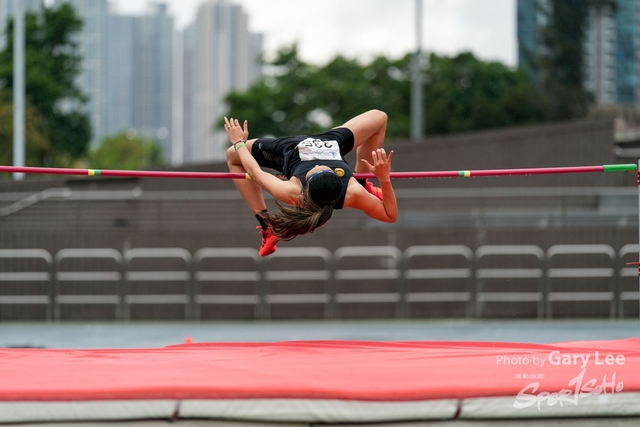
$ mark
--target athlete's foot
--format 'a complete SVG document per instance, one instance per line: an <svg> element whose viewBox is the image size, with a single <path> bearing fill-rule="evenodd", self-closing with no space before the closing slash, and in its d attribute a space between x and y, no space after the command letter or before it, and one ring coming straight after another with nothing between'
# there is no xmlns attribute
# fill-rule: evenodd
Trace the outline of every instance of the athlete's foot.
<svg viewBox="0 0 640 427"><path fill-rule="evenodd" d="M261 234L262 240L261 246L259 251L259 255L263 257L267 256L271 254L277 250L276 244L279 242L279 239L268 230L263 230L261 226L255 227L258 229L260 234Z"/></svg>
<svg viewBox="0 0 640 427"><path fill-rule="evenodd" d="M366 191L378 198L378 199L382 201L383 197L381 188L374 186L370 181L366 180L364 187Z"/></svg>

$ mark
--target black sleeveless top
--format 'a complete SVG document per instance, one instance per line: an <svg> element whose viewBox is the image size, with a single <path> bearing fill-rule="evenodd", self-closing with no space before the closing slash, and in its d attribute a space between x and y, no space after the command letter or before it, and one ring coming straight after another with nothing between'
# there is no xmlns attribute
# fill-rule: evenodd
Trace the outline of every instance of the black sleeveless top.
<svg viewBox="0 0 640 427"><path fill-rule="evenodd" d="M336 128L317 135L312 135L288 137L274 139L270 138L260 138L253 145L252 154L260 166L271 168L280 171L289 179L293 176L297 177L304 187L306 184L306 174L314 167L319 165L329 167L341 177L342 189L340 197L333 206L334 209L343 209L348 184L353 172L343 157L352 150L354 143L353 133L347 128ZM330 159L323 158L319 159L303 160L300 155L302 150L304 158L314 155L298 148L302 141L311 141L322 150L322 142L327 142L326 147L335 146L336 142L340 152L331 154L323 153L320 157L334 157ZM313 149L312 145L308 146Z"/></svg>

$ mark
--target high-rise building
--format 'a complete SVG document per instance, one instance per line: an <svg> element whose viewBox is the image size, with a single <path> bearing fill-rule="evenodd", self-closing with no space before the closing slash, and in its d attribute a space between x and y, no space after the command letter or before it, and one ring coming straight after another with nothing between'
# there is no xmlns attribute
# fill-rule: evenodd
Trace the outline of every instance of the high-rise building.
<svg viewBox="0 0 640 427"><path fill-rule="evenodd" d="M105 134L102 110L106 97L105 84L108 78L105 67L109 36L107 31L109 12L109 5L107 0L56 0L55 4L69 3L83 22L82 30L76 37L82 59L82 70L77 79L78 86L88 98L86 109L91 121L93 134L92 146Z"/></svg>
<svg viewBox="0 0 640 427"><path fill-rule="evenodd" d="M106 78L103 83L104 101L100 106L100 114L102 125L99 137L110 135L133 128L133 120L135 107L134 92L134 80L136 52L134 43L136 31L136 17L111 13L107 22L107 32L109 36L109 41L106 46L104 66Z"/></svg>
<svg viewBox="0 0 640 427"><path fill-rule="evenodd" d="M76 39L83 59L81 72L77 80L78 86L89 98L86 108L93 126L93 146L106 136L122 131L135 132L161 143L164 160L176 164L222 160L228 141L224 132L213 128L225 111L224 97L230 92L245 90L261 76L262 35L251 33L248 28L248 17L242 7L227 0L205 0L199 8L195 22L178 35L174 30L174 21L163 2L149 2L148 11L139 15L125 15L117 12L107 0L52 0L54 5L70 3L85 24ZM14 0L0 0L0 17L9 14ZM24 0L33 8L42 6L45 0Z"/></svg>
<svg viewBox="0 0 640 427"><path fill-rule="evenodd" d="M640 34L640 0L617 0L616 9L605 8L592 8L589 12L583 48L583 83L586 89L592 93L598 105L620 105L637 106L640 102L640 88L638 84L640 73L638 62L640 58L639 42ZM550 0L517 0L517 30L519 49L518 57L519 64L530 70L535 78L532 63L533 58L541 53L540 30L553 17L541 11L549 10Z"/></svg>
<svg viewBox="0 0 640 427"><path fill-rule="evenodd" d="M605 105L614 105L619 103L617 87L617 74L616 70L618 65L616 56L617 52L617 33L616 16L608 8L589 11L588 26L583 45L584 57L583 83L586 89L593 94L598 104Z"/></svg>
<svg viewBox="0 0 640 427"><path fill-rule="evenodd" d="M533 59L539 52L538 50L540 45L538 40L539 34L539 30L544 24L544 16L538 9L539 6L537 0L518 0L517 5L517 27L518 49L518 63L532 72L532 63Z"/></svg>
<svg viewBox="0 0 640 427"><path fill-rule="evenodd" d="M130 127L140 132L145 136L157 140L161 145L165 162L171 160L171 151L173 91L173 55L174 25L173 18L167 14L167 6L162 3L150 3L148 13L134 18L133 56L130 61L133 66L132 77L132 89L131 93L133 106Z"/></svg>
<svg viewBox="0 0 640 427"><path fill-rule="evenodd" d="M0 0L0 49L4 48L6 40L5 39L5 32L7 20L13 17L13 13L15 6L16 1L20 1L24 3L23 10L26 12L37 11L42 8L44 4L44 0Z"/></svg>
<svg viewBox="0 0 640 427"><path fill-rule="evenodd" d="M173 62L172 60L173 76L172 85L173 91L172 114L172 132L171 139L172 143L171 150L171 165L178 166L184 163L184 104L183 100L184 86L184 63L183 52L184 44L183 40L184 32L175 30L173 44Z"/></svg>
<svg viewBox="0 0 640 427"><path fill-rule="evenodd" d="M224 98L229 92L247 89L261 74L261 67L259 61L262 49L261 36L249 33L248 18L242 7L224 0L206 0L198 9L196 22L184 32L184 99L185 103L184 114L185 122L184 145L186 162L198 162L224 159L225 150L228 143L225 132L214 128L226 109Z"/></svg>
<svg viewBox="0 0 640 427"><path fill-rule="evenodd" d="M78 80L79 85L89 97L88 109L94 132L93 145L106 136L123 131L135 132L160 143L164 160L169 161L171 157L171 149L173 94L173 50L174 28L173 18L168 14L166 5L161 2L150 2L144 14L132 16L122 15L111 9L107 0L55 0L59 3L66 2L72 4L85 23L78 40L84 60L81 74Z"/></svg>
<svg viewBox="0 0 640 427"><path fill-rule="evenodd" d="M195 60L195 38L196 32L195 25L189 25L181 34L181 39L183 48L181 53L182 65L182 121L183 125L182 136L182 158L184 162L194 162L196 158L195 151L195 141L193 129L193 93L195 92L194 77L195 72L194 68Z"/></svg>
<svg viewBox="0 0 640 427"><path fill-rule="evenodd" d="M616 75L616 79L617 99L618 103L628 105L637 105L640 100L638 93L640 90L638 83L640 78L640 69L637 64L640 59L639 43L640 31L640 2L636 0L617 0L616 19L616 56L617 60Z"/></svg>

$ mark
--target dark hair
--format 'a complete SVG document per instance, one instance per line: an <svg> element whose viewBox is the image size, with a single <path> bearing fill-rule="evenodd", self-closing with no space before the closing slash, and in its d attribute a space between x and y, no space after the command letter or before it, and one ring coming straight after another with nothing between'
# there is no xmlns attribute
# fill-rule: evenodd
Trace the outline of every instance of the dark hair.
<svg viewBox="0 0 640 427"><path fill-rule="evenodd" d="M332 204L319 205L312 200L309 194L309 186L303 189L303 202L302 206L283 205L276 201L279 210L276 212L262 212L258 214L267 224L275 236L281 240L291 240L299 235L310 233L327 222L331 218L333 210Z"/></svg>
<svg viewBox="0 0 640 427"><path fill-rule="evenodd" d="M328 205L332 205L336 203L340 197L342 190L342 182L339 176L334 173L320 173L307 182L308 192L310 199L317 205L321 207Z"/></svg>

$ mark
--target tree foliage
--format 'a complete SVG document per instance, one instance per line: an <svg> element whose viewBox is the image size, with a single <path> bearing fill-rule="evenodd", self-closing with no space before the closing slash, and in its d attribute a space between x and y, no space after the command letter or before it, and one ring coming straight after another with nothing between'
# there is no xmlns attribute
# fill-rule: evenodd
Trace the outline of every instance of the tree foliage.
<svg viewBox="0 0 640 427"><path fill-rule="evenodd" d="M155 141L143 138L137 134L130 132L122 132L111 136L105 137L96 148L90 151L89 156L90 167L98 169L114 169L137 170L160 165L162 164L160 145Z"/></svg>
<svg viewBox="0 0 640 427"><path fill-rule="evenodd" d="M389 114L387 135L395 139L408 137L410 126L411 54L397 60L379 56L366 63L338 56L323 66L307 64L298 57L297 47L294 45L280 50L275 59L267 64L267 75L246 91L231 93L226 100L229 106L226 116L249 120L251 136L273 135L277 136L314 133L342 124L352 117L370 109L381 109ZM511 69L499 63L480 61L470 53L463 53L453 58L431 54L423 69L426 83L425 118L427 134L438 134L496 127L544 120L546 114L540 94L523 71ZM222 126L221 118L215 126Z"/></svg>
<svg viewBox="0 0 640 427"><path fill-rule="evenodd" d="M28 165L38 164L38 160L42 158L50 149L50 145L49 141L39 128L40 116L38 112L31 104L27 104L25 108L25 146L25 160ZM11 94L6 91L0 90L0 164L5 165L13 164L13 105L11 99Z"/></svg>
<svg viewBox="0 0 640 427"><path fill-rule="evenodd" d="M405 79L394 79L386 72L392 68L406 68L405 60L393 61L379 57L366 67L353 60L338 56L323 67L303 62L298 56L297 47L294 45L280 50L276 58L268 64L269 75L256 83L247 92L230 94L227 98L227 102L230 107L227 116L245 118L249 121L251 134L272 135L315 133L340 124L367 109L378 108L387 111L400 108L404 111L408 111L408 99L405 88L407 83ZM390 124L389 134L402 133L404 129L396 129Z"/></svg>
<svg viewBox="0 0 640 427"><path fill-rule="evenodd" d="M534 87L525 71L520 69L512 70L499 62L485 62L476 58L470 53L463 53L453 58L431 55L426 74L427 81L426 94L426 134L438 134L485 129L543 121L546 116L545 103L541 93Z"/></svg>
<svg viewBox="0 0 640 427"><path fill-rule="evenodd" d="M38 121L32 120L28 126L35 126L39 129L33 131L42 135L48 142L30 164L66 165L86 152L91 136L91 128L89 119L83 107L87 99L76 84L76 79L80 72L82 58L79 52L77 42L73 39L80 31L83 25L81 20L70 5L64 3L55 7L43 7L39 13L26 13L25 18L25 40L26 44L25 61L25 85L27 101L38 114ZM0 54L0 87L8 91L13 90L13 21L9 20L5 28L6 44ZM1 145L7 141L0 141Z"/></svg>

